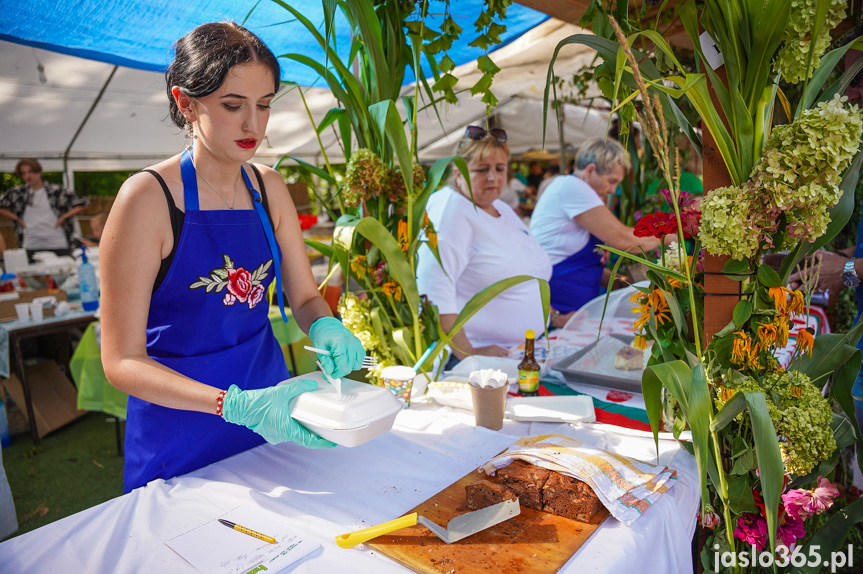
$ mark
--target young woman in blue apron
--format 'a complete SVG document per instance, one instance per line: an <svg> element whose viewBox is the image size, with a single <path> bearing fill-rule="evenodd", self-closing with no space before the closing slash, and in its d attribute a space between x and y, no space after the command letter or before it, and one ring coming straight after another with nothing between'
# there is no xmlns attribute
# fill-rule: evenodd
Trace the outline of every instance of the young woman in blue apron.
<svg viewBox="0 0 863 574"><path fill-rule="evenodd" d="M101 245L102 323L102 358L107 377L116 387L130 394L127 417L124 488L127 492L157 478L167 479L202 467L262 443L294 442L313 449L334 446L289 418L288 404L294 397L317 387L311 380L275 386L289 376L279 345L273 336L268 317L267 287L275 280L280 297L283 288L299 326L309 333L315 346L329 350L333 357L320 356L323 367L334 377L342 376L359 367L364 354L360 341L332 317L313 280L295 209L281 176L268 168L248 164L266 133L270 103L279 87L280 70L276 59L257 37L234 23L201 25L178 42L175 61L166 73L173 123L194 133L192 148L132 177L121 188L105 228Z"/></svg>

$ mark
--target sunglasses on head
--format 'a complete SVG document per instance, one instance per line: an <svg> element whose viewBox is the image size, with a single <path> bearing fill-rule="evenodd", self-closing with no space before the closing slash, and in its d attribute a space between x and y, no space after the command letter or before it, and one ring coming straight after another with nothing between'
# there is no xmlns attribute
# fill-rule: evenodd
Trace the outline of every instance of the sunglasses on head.
<svg viewBox="0 0 863 574"><path fill-rule="evenodd" d="M478 141L483 139L488 135L494 138L501 143L505 143L507 140L507 136L505 130L497 128L493 128L490 130L486 130L479 126L467 126L464 135L473 140Z"/></svg>

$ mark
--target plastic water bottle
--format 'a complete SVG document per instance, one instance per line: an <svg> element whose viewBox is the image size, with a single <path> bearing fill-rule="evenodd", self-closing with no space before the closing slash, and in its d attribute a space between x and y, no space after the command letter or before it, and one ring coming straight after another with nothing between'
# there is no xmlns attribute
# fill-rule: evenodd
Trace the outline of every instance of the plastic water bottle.
<svg viewBox="0 0 863 574"><path fill-rule="evenodd" d="M5 448L9 447L11 443L11 438L8 424L6 408L0 396L0 447Z"/></svg>
<svg viewBox="0 0 863 574"><path fill-rule="evenodd" d="M88 261L86 251L86 247L82 247L82 262L78 269L80 294L83 309L86 311L94 311L98 309L99 305L99 301L98 284L96 280L95 271L94 267Z"/></svg>

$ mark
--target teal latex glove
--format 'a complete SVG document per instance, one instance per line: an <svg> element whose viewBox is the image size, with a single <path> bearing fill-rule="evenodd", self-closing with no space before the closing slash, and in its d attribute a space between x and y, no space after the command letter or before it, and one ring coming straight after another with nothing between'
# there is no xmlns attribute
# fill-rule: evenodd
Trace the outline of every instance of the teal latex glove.
<svg viewBox="0 0 863 574"><path fill-rule="evenodd" d="M331 356L319 354L319 360L324 371L332 378L340 378L361 367L365 355L365 351L359 339L350 332L339 320L332 317L321 317L315 321L309 332L313 346L330 352Z"/></svg>
<svg viewBox="0 0 863 574"><path fill-rule="evenodd" d="M320 437L307 429L290 417L289 402L300 394L317 389L317 382L306 380L297 380L291 383L266 388L243 391L235 385L230 386L224 398L222 414L226 421L247 427L265 438L268 443L275 444L290 441L308 448L331 448L337 444Z"/></svg>

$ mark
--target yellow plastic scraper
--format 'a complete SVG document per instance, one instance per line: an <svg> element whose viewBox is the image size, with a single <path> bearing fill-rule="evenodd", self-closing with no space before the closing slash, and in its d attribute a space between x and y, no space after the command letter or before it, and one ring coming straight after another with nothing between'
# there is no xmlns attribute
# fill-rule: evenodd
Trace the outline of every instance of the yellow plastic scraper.
<svg viewBox="0 0 863 574"><path fill-rule="evenodd" d="M382 535L415 525L419 523L427 528L447 544L453 543L511 518L520 514L520 508L518 500L508 500L489 507L463 514L453 518L444 528L422 516L415 513L375 526L335 537L336 543L343 548L350 548Z"/></svg>

